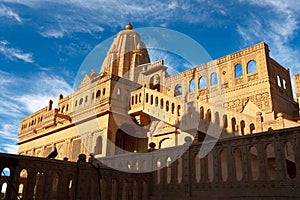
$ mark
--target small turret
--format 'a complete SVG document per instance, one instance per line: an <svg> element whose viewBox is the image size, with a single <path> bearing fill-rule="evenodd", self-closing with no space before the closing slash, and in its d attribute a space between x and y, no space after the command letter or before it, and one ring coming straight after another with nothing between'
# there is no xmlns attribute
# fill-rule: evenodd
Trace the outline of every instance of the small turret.
<svg viewBox="0 0 300 200"><path fill-rule="evenodd" d="M51 100L49 100L48 105L48 111L52 110L53 101Z"/></svg>

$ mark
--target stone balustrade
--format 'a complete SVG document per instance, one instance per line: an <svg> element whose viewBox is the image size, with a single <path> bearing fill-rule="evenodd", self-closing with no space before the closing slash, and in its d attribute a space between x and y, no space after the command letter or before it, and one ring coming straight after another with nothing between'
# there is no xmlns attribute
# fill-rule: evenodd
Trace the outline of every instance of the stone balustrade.
<svg viewBox="0 0 300 200"><path fill-rule="evenodd" d="M82 154L78 163L41 158L16 155L0 154L0 168L2 172L0 183L2 194L2 199L16 199L20 198L27 199L99 199L100 192L103 199L200 199L257 199L261 198L274 199L300 198L300 127L272 131L250 135L239 136L202 143L192 143L188 139L183 146L161 149L150 149L143 153L131 153L102 158L99 171L96 159L86 162Z"/></svg>
<svg viewBox="0 0 300 200"><path fill-rule="evenodd" d="M148 199L149 175L145 174L131 174L125 173L108 168L102 165L98 168L97 162L85 162L85 156L81 154L77 163L73 162L63 161L41 158L16 155L1 154L0 155L0 171L2 171L0 182L1 190L1 199L13 200L18 199L34 200L57 199L67 200L70 199L87 199L91 200L96 199L133 199ZM99 197L100 191L102 195Z"/></svg>

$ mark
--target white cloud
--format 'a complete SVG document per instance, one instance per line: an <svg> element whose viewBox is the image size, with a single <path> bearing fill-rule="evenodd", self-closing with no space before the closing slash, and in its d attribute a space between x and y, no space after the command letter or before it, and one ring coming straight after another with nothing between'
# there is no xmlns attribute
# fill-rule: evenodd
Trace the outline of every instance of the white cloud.
<svg viewBox="0 0 300 200"><path fill-rule="evenodd" d="M7 139L14 140L14 142L17 142L18 141L16 136L17 135L13 134L13 130L18 130L19 126L13 123L11 124L5 124L0 126L0 134L1 138L5 138Z"/></svg>
<svg viewBox="0 0 300 200"><path fill-rule="evenodd" d="M2 5L1 7L0 5L0 17L5 17L16 20L17 21L21 23L22 21L19 15L10 8L6 6Z"/></svg>
<svg viewBox="0 0 300 200"><path fill-rule="evenodd" d="M3 0L8 3L16 3L25 5L34 10L45 9L48 7L53 7L57 8L51 10L51 14L44 13L43 18L52 23L40 25L39 33L45 37L60 38L75 32L79 32L88 33L96 37L105 29L99 24L113 28L117 28L125 26L129 20L134 23L145 23L149 26L159 23L160 24L165 25L175 21L189 23L207 23L211 25L215 24L216 22L211 23L213 18L212 15L219 15L224 16L227 12L226 7L216 2L207 1L203 2L190 1L174 0L161 1L157 0L149 1L128 0L120 1L89 0L90 1L76 0L63 1L57 0L22 0Z"/></svg>
<svg viewBox="0 0 300 200"><path fill-rule="evenodd" d="M0 96L0 141L2 150L8 153L16 153L18 146L14 145L18 140L17 136L21 119L27 115L37 111L42 108L47 106L49 100L52 99L55 107L57 104L57 99L59 94L68 95L74 92L72 88L62 77L48 73L39 73L35 74L30 77L20 77L0 70L0 87L1 91ZM42 85L44 87L38 87Z"/></svg>
<svg viewBox="0 0 300 200"><path fill-rule="evenodd" d="M10 47L8 47L9 43L8 42L4 40L5 41L0 41L0 53L4 55L4 56L10 60L14 61L19 60L29 63L33 63L34 62L33 57L31 53L24 53L22 50Z"/></svg>
<svg viewBox="0 0 300 200"><path fill-rule="evenodd" d="M177 8L178 7L178 3L175 1L171 2L168 4L168 9L172 10Z"/></svg>
<svg viewBox="0 0 300 200"><path fill-rule="evenodd" d="M2 148L2 152L3 151L7 153L13 153L13 154L17 153L18 147L16 144L18 141L18 135L17 135L19 127L19 123L17 123L17 121L13 119L10 119L5 122L1 121L0 130L0 139L1 145L0 152Z"/></svg>
<svg viewBox="0 0 300 200"><path fill-rule="evenodd" d="M245 21L243 21L243 24L238 25L237 29L239 33L243 38L245 43L244 45L251 45L258 42L263 41L269 45L270 49L270 53L272 57L285 67L291 68L291 74L296 73L294 72L299 70L295 68L300 66L300 54L299 50L292 46L292 41L293 39L299 31L299 24L300 20L298 12L295 11L295 7L300 8L300 3L290 3L293 1L274 0L270 0L256 1L252 0L248 1L241 0L239 1L249 3L253 5L261 7L268 10L268 12L252 14L249 15Z"/></svg>
<svg viewBox="0 0 300 200"><path fill-rule="evenodd" d="M13 154L17 154L18 152L18 146L15 144L3 144L3 148L6 153Z"/></svg>
<svg viewBox="0 0 300 200"><path fill-rule="evenodd" d="M56 30L50 29L49 30L41 31L40 30L40 34L44 37L51 38L57 38L55 39L62 38L64 36L64 32Z"/></svg>
<svg viewBox="0 0 300 200"><path fill-rule="evenodd" d="M28 87L28 91L27 93L23 93L14 97L18 100L18 104L24 105L23 106L28 113L36 112L38 110L42 108L47 106L50 99L57 103L57 99L59 94L68 95L72 93L73 89L64 79L58 76L54 75L49 75L46 73L41 73L34 77L31 80L27 80ZM38 87L36 86L41 86L39 85L43 85L43 87Z"/></svg>

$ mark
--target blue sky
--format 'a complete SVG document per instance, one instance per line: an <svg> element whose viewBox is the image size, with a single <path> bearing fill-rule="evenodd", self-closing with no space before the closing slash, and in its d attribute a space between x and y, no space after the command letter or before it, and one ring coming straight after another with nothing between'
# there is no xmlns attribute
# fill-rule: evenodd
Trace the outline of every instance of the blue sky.
<svg viewBox="0 0 300 200"><path fill-rule="evenodd" d="M56 100L59 93L66 95L72 93L76 74L81 64L90 51L98 44L123 29L127 22L131 21L135 28L139 28L152 26L172 29L185 34L192 38L202 45L212 58L215 59L254 44L264 41L269 45L271 56L282 65L291 69L291 74L300 73L300 34L299 30L300 14L300 2L296 0L203 0L191 1L167 0L162 2L157 0L148 1L128 0L124 1L84 0L1 0L0 5L0 109L0 152L17 153L16 143L20 120L29 114L46 106L49 99Z"/></svg>

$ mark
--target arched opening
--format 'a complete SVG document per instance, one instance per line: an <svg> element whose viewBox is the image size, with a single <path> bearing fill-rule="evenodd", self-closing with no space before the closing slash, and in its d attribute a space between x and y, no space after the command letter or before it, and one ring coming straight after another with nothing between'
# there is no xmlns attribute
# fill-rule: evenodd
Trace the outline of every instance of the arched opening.
<svg viewBox="0 0 300 200"><path fill-rule="evenodd" d="M112 181L111 185L112 183L111 188L111 200L118 200L118 183L116 179L112 179Z"/></svg>
<svg viewBox="0 0 300 200"><path fill-rule="evenodd" d="M279 75L277 75L277 85L280 87L282 87L281 79Z"/></svg>
<svg viewBox="0 0 300 200"><path fill-rule="evenodd" d="M142 195L142 199L145 200L149 198L148 189L149 189L148 182L147 181L143 181L143 185L142 190L143 188Z"/></svg>
<svg viewBox="0 0 300 200"><path fill-rule="evenodd" d="M79 102L79 105L82 105L83 101L83 98L81 98Z"/></svg>
<svg viewBox="0 0 300 200"><path fill-rule="evenodd" d="M189 92L195 92L196 88L195 81L193 78L191 81L190 79L189 88Z"/></svg>
<svg viewBox="0 0 300 200"><path fill-rule="evenodd" d="M215 112L215 118L214 122L216 125L220 125L220 121L219 112Z"/></svg>
<svg viewBox="0 0 300 200"><path fill-rule="evenodd" d="M270 180L276 180L278 175L277 170L276 161L275 150L273 144L267 144L266 147L266 160L267 158L266 169L267 173Z"/></svg>
<svg viewBox="0 0 300 200"><path fill-rule="evenodd" d="M157 75L152 76L150 79L150 89L151 89L155 90L160 91L160 76L156 74Z"/></svg>
<svg viewBox="0 0 300 200"><path fill-rule="evenodd" d="M24 189L25 188L27 187L27 183L28 173L26 169L22 169L20 173L19 186L18 192L18 196L21 198L23 197L23 193Z"/></svg>
<svg viewBox="0 0 300 200"><path fill-rule="evenodd" d="M177 84L175 87L174 91L174 95L175 97L181 95L182 95L182 85L181 84Z"/></svg>
<svg viewBox="0 0 300 200"><path fill-rule="evenodd" d="M122 192L122 199L124 199L128 200L128 198L130 195L129 187L128 182L128 181L126 178L124 181L123 179Z"/></svg>
<svg viewBox="0 0 300 200"><path fill-rule="evenodd" d="M223 127L226 128L228 127L228 118L226 114L224 114L223 117Z"/></svg>
<svg viewBox="0 0 300 200"><path fill-rule="evenodd" d="M195 177L195 181L199 183L201 179L201 160L199 156L201 155L197 154L196 154L194 158L194 167Z"/></svg>
<svg viewBox="0 0 300 200"><path fill-rule="evenodd" d="M202 76L201 78L200 76L198 88L201 89L203 89L207 87L207 82L205 76Z"/></svg>
<svg viewBox="0 0 300 200"><path fill-rule="evenodd" d="M116 92L119 97L121 94L121 89L119 88L118 87Z"/></svg>
<svg viewBox="0 0 300 200"><path fill-rule="evenodd" d="M250 125L250 134L254 134L253 133L255 129L255 126L252 122Z"/></svg>
<svg viewBox="0 0 300 200"><path fill-rule="evenodd" d="M286 80L284 79L282 79L282 85L284 89L287 89L286 84Z"/></svg>
<svg viewBox="0 0 300 200"><path fill-rule="evenodd" d="M156 184L160 184L161 178L161 160L158 158L156 161L156 168L157 166L156 173Z"/></svg>
<svg viewBox="0 0 300 200"><path fill-rule="evenodd" d="M96 143L94 149L94 153L97 154L102 154L102 140L103 140L101 135L99 135L96 140Z"/></svg>
<svg viewBox="0 0 300 200"><path fill-rule="evenodd" d="M138 195L139 197L138 193L139 195L138 184L138 183L135 179L133 182L133 196L132 200L137 200L139 199Z"/></svg>
<svg viewBox="0 0 300 200"><path fill-rule="evenodd" d="M150 104L153 105L153 95L151 95L150 98Z"/></svg>
<svg viewBox="0 0 300 200"><path fill-rule="evenodd" d="M34 200L41 199L42 199L44 184L44 173L40 172L39 171L36 175L35 185L34 187L33 198Z"/></svg>
<svg viewBox="0 0 300 200"><path fill-rule="evenodd" d="M179 104L177 107L177 115L180 116L180 110L181 108Z"/></svg>
<svg viewBox="0 0 300 200"><path fill-rule="evenodd" d="M223 182L227 181L228 177L228 161L226 152L223 150L221 150L220 153L220 157L221 177Z"/></svg>
<svg viewBox="0 0 300 200"><path fill-rule="evenodd" d="M4 176L9 177L10 175L10 169L6 167L6 168L3 169L1 173L2 178L3 176L6 177Z"/></svg>
<svg viewBox="0 0 300 200"><path fill-rule="evenodd" d="M22 182L20 185L19 183L18 193L18 197L22 199L23 195L24 185Z"/></svg>
<svg viewBox="0 0 300 200"><path fill-rule="evenodd" d="M234 117L231 119L232 131L234 135L236 131L237 131L236 128L236 119Z"/></svg>
<svg viewBox="0 0 300 200"><path fill-rule="evenodd" d="M286 142L284 146L285 154L285 162L286 172L289 178L294 179L296 176L296 167L295 156L293 147L295 146L290 142Z"/></svg>
<svg viewBox="0 0 300 200"><path fill-rule="evenodd" d="M51 192L51 199L57 199L58 197L58 189L59 181L59 177L58 173L54 173L52 177Z"/></svg>
<svg viewBox="0 0 300 200"><path fill-rule="evenodd" d="M247 74L253 73L257 71L256 66L256 61L254 60L252 60L248 62L247 67Z"/></svg>
<svg viewBox="0 0 300 200"><path fill-rule="evenodd" d="M182 158L181 157L177 159L177 165L176 169L177 177L177 183L179 183L180 184L182 180Z"/></svg>
<svg viewBox="0 0 300 200"><path fill-rule="evenodd" d="M245 135L245 122L243 119L240 123L240 125L241 135Z"/></svg>
<svg viewBox="0 0 300 200"><path fill-rule="evenodd" d="M218 73L214 72L210 75L210 85L213 86L218 84L218 79L217 74Z"/></svg>
<svg viewBox="0 0 300 200"><path fill-rule="evenodd" d="M167 161L167 166L166 164L167 170L167 184L170 184L171 180L171 174L172 176L171 171L171 165L172 161L171 157L168 157L166 161Z"/></svg>
<svg viewBox="0 0 300 200"><path fill-rule="evenodd" d="M166 101L166 112L170 111L169 110L169 101Z"/></svg>
<svg viewBox="0 0 300 200"><path fill-rule="evenodd" d="M7 182L3 182L5 183L2 183L1 188L1 199L7 199L7 193L6 195L7 191Z"/></svg>
<svg viewBox="0 0 300 200"><path fill-rule="evenodd" d="M96 98L99 98L101 94L101 91L99 89L96 93Z"/></svg>
<svg viewBox="0 0 300 200"><path fill-rule="evenodd" d="M156 97L155 100L155 106L158 106L158 97Z"/></svg>
<svg viewBox="0 0 300 200"><path fill-rule="evenodd" d="M171 105L171 110L172 114L174 114L175 108L175 104L173 102Z"/></svg>
<svg viewBox="0 0 300 200"><path fill-rule="evenodd" d="M200 120L203 120L204 118L204 109L202 105L200 108Z"/></svg>
<svg viewBox="0 0 300 200"><path fill-rule="evenodd" d="M259 168L258 153L256 147L252 146L253 147L250 147L248 154L249 157L248 157L250 164L251 176L252 180L258 180L259 176Z"/></svg>
<svg viewBox="0 0 300 200"><path fill-rule="evenodd" d="M135 98L135 104L137 104L138 100L138 95L136 93Z"/></svg>
<svg viewBox="0 0 300 200"><path fill-rule="evenodd" d="M139 169L139 163L140 162L136 161L134 163L134 168L137 172Z"/></svg>
<svg viewBox="0 0 300 200"><path fill-rule="evenodd" d="M214 178L214 162L212 153L208 153L208 155L206 157L206 161L207 177L209 182L213 182Z"/></svg>
<svg viewBox="0 0 300 200"><path fill-rule="evenodd" d="M211 121L211 111L212 110L208 109L206 115L206 119L209 124Z"/></svg>
<svg viewBox="0 0 300 200"><path fill-rule="evenodd" d="M164 101L161 97L160 104L160 108L163 109L164 105Z"/></svg>
<svg viewBox="0 0 300 200"><path fill-rule="evenodd" d="M242 69L242 65L241 64L237 64L236 66L235 64L234 70L235 74L235 78L239 78L240 77L243 75Z"/></svg>
<svg viewBox="0 0 300 200"><path fill-rule="evenodd" d="M243 177L243 171L242 158L242 154L239 148L236 148L234 151L234 159L235 173L236 179L239 181L241 181Z"/></svg>

